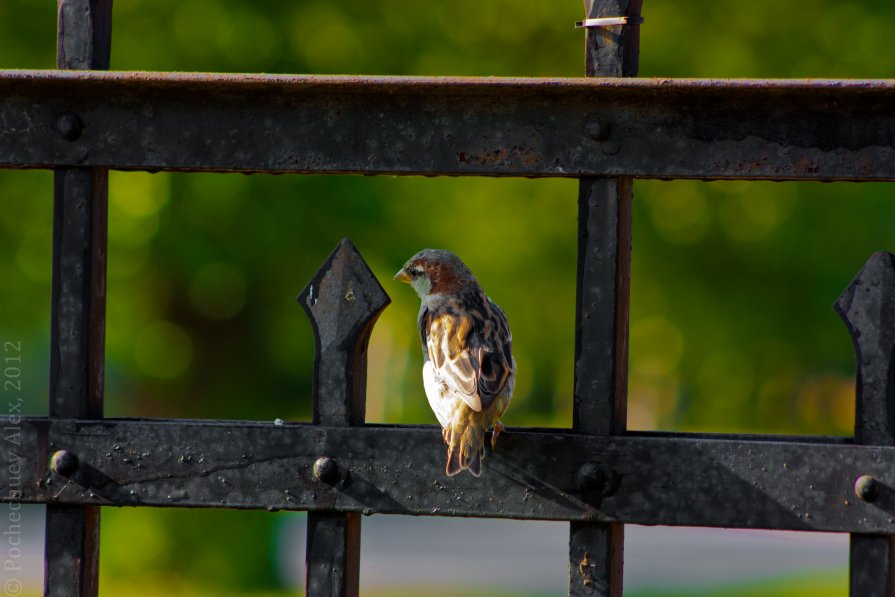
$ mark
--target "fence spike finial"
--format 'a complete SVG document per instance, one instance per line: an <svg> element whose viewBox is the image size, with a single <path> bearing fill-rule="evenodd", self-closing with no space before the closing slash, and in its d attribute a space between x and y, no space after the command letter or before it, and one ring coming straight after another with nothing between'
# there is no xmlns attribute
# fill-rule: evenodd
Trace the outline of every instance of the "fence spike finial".
<svg viewBox="0 0 895 597"><path fill-rule="evenodd" d="M390 299L351 241L346 238L340 242L296 299L310 318L316 341L314 384L314 422L327 425L363 424L366 374L366 350L372 328L381 311L390 303Z"/></svg>
<svg viewBox="0 0 895 597"><path fill-rule="evenodd" d="M895 395L895 373L892 366L892 358L895 351L895 255L887 252L878 252L873 254L852 282L835 303L834 308L846 325L853 341L856 358L856 411L855 438L858 443L880 445L893 445L895 441L895 405L890 398Z"/></svg>

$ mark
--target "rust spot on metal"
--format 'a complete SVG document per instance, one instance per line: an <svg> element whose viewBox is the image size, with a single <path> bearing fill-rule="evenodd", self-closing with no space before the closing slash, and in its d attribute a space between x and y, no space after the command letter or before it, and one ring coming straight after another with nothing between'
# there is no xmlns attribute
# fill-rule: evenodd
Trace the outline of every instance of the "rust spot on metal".
<svg viewBox="0 0 895 597"><path fill-rule="evenodd" d="M481 165L488 165L501 164L506 158L509 152L504 148L496 148L494 149L484 149L473 156L474 160L478 162Z"/></svg>
<svg viewBox="0 0 895 597"><path fill-rule="evenodd" d="M524 152L519 151L519 158L522 164L529 167L534 166L539 163L541 159L540 155L529 149Z"/></svg>
<svg viewBox="0 0 895 597"><path fill-rule="evenodd" d="M767 170L770 162L767 158L762 158L757 160L753 160L748 162L742 162L734 167L734 171L740 174L751 174Z"/></svg>
<svg viewBox="0 0 895 597"><path fill-rule="evenodd" d="M815 161L807 156L805 156L798 160L794 166L794 171L801 173L816 173L820 170Z"/></svg>
<svg viewBox="0 0 895 597"><path fill-rule="evenodd" d="M471 161L482 166L518 166L533 167L540 163L542 159L540 155L529 147L521 145L513 145L508 148L504 147L492 148L485 148L471 155L464 152L457 153L460 163L468 163Z"/></svg>
<svg viewBox="0 0 895 597"><path fill-rule="evenodd" d="M590 569L592 565L589 559L589 555L586 550L582 559L579 564L578 569L579 573L582 578L582 581L585 586L593 586L593 580L590 574Z"/></svg>

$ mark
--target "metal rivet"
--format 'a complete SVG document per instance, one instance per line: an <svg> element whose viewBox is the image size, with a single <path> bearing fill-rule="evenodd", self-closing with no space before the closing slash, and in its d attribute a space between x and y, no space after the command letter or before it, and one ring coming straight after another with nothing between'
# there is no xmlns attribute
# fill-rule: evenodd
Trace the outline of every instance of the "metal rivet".
<svg viewBox="0 0 895 597"><path fill-rule="evenodd" d="M58 118L56 122L56 129L65 140L72 141L80 137L82 130L82 124L78 117L73 115L63 115Z"/></svg>
<svg viewBox="0 0 895 597"><path fill-rule="evenodd" d="M73 454L65 450L58 450L51 457L50 464L50 468L56 473L62 476L69 477L77 470L79 464L77 457Z"/></svg>
<svg viewBox="0 0 895 597"><path fill-rule="evenodd" d="M597 141L602 141L608 138L611 131L611 125L597 121L590 121L585 124L584 133L590 138Z"/></svg>
<svg viewBox="0 0 895 597"><path fill-rule="evenodd" d="M594 463L586 463L581 465L576 476L579 489L586 490L599 490L603 488L606 482L606 477L601 467Z"/></svg>
<svg viewBox="0 0 895 597"><path fill-rule="evenodd" d="M854 491L857 497L866 502L873 502L879 497L881 489L881 485L873 476L867 475L862 475L855 480Z"/></svg>
<svg viewBox="0 0 895 597"><path fill-rule="evenodd" d="M314 463L312 469L314 477L326 484L333 485L339 480L340 475L339 466L335 460L329 457L319 457Z"/></svg>

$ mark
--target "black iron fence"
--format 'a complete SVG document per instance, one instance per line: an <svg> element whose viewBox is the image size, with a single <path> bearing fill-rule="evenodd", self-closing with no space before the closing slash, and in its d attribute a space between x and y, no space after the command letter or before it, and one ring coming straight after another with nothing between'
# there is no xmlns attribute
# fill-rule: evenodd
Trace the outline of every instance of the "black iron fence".
<svg viewBox="0 0 895 597"><path fill-rule="evenodd" d="M7 417L20 439L21 467L0 466L2 501L47 504L45 594L96 595L99 516L101 506L177 506L309 511L306 587L309 595L357 594L361 513L522 518L570 521L569 592L574 595L621 595L624 523L851 532L851 595L893 595L895 508L895 380L891 380L895 342L895 256L876 253L835 305L853 336L858 359L855 438L708 435L626 432L627 330L632 178L895 180L895 83L887 81L618 80L636 75L639 28L635 17L628 24L586 29L587 79L494 79L101 73L108 66L112 0L59 0L58 68L85 72L0 71L0 168L55 168L52 341L49 417ZM366 349L372 326L389 299L350 242L343 240L298 298L312 320L316 339L314 417L311 424L170 420L102 419L107 169L580 177L578 277L573 428L565 430L511 429L488 459L489 475L444 478L441 434L432 426L364 425ZM591 0L589 17L639 16L641 0Z"/></svg>

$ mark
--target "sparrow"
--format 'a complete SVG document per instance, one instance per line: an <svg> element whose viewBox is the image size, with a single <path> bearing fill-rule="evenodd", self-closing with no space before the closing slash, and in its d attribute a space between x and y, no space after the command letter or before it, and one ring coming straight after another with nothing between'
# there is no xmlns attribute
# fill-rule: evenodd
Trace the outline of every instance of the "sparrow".
<svg viewBox="0 0 895 597"><path fill-rule="evenodd" d="M480 476L486 432L493 430L491 444L493 449L504 427L499 419L507 411L514 389L516 366L511 347L512 337L506 316L499 306L489 299L467 266L454 253L436 249L425 249L412 256L393 278L411 285L422 301L417 321L424 361L422 372L424 388L428 401L442 428L447 450L446 475L453 476L466 469L476 477Z"/></svg>

